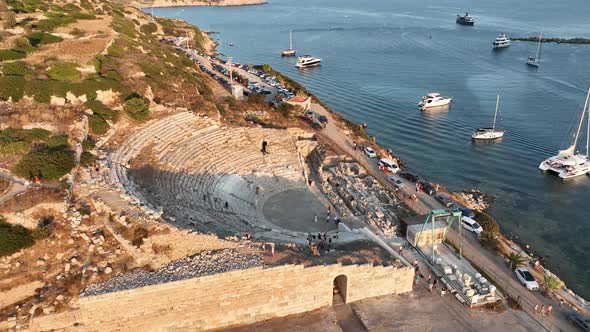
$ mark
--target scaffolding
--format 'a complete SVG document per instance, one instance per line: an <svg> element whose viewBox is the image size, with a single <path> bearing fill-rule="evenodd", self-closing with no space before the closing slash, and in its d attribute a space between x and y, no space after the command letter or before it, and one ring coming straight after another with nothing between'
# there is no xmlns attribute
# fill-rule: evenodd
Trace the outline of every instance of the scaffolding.
<svg viewBox="0 0 590 332"><path fill-rule="evenodd" d="M459 209L455 208L456 209L437 209L433 210L427 215L426 219L422 225L420 232L418 233L416 241L414 241L414 247L419 247L420 239L428 223L432 224L431 225L432 247L432 264L435 264L436 257L435 250L435 222L440 221L441 219L445 220L446 226L442 238L442 242L445 242L448 231L451 227L456 218L459 229L459 258L462 259L463 245L463 229L461 222L462 213Z"/></svg>

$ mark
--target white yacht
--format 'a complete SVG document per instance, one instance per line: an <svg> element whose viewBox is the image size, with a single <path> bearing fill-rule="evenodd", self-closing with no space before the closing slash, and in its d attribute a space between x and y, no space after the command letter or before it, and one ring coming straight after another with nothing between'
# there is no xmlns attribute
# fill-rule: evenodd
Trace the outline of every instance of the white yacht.
<svg viewBox="0 0 590 332"><path fill-rule="evenodd" d="M491 140L501 138L503 137L505 130L496 130L496 122L498 110L500 96L498 94L497 99L495 113L494 112L493 126L490 128L480 128L476 129L474 133L472 134L472 138L478 140Z"/></svg>
<svg viewBox="0 0 590 332"><path fill-rule="evenodd" d="M540 64L541 54L542 37L542 33L541 31L539 38L538 48L535 56L529 56L527 60L527 65L532 66L538 68Z"/></svg>
<svg viewBox="0 0 590 332"><path fill-rule="evenodd" d="M295 67L300 68L305 68L310 67L319 66L321 62L321 59L307 55L303 56L299 56L297 64L295 66Z"/></svg>
<svg viewBox="0 0 590 332"><path fill-rule="evenodd" d="M445 106L449 105L452 101L452 97L443 97L438 93L428 93L427 95L423 97L421 101L418 104L419 108L424 111L425 110L429 108L432 108Z"/></svg>
<svg viewBox="0 0 590 332"><path fill-rule="evenodd" d="M503 34L498 35L493 43L493 48L496 49L505 48L510 46L511 45L511 41L510 39L506 37L506 35L502 33Z"/></svg>
<svg viewBox="0 0 590 332"><path fill-rule="evenodd" d="M557 174L560 178L565 179L581 176L590 172L590 163L588 160L588 153L590 142L590 119L588 119L586 146L586 154L584 155L575 152L578 140L584 119L585 113L588 113L588 117L590 117L590 112L588 109L588 105L590 94L590 88L589 88L577 131L574 137L573 144L564 150L560 150L557 155L546 159L540 164L539 169L546 171L550 171Z"/></svg>
<svg viewBox="0 0 590 332"><path fill-rule="evenodd" d="M289 41L290 39L289 48L286 49L282 51L281 55L284 56L295 56L296 54L296 50L294 49L293 48L292 34L292 30L290 28L290 36Z"/></svg>

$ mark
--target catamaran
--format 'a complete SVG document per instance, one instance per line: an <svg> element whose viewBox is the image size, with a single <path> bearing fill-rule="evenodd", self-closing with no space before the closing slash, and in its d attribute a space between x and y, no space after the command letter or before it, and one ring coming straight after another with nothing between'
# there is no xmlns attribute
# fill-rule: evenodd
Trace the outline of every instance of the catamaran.
<svg viewBox="0 0 590 332"><path fill-rule="evenodd" d="M282 51L281 55L284 56L292 56L296 55L296 50L293 49L292 34L292 29L290 29L289 48Z"/></svg>
<svg viewBox="0 0 590 332"><path fill-rule="evenodd" d="M546 171L550 171L557 174L561 179L567 179L590 173L590 162L588 161L588 157L590 141L590 112L588 103L590 96L590 87L589 89L586 98L579 125L575 134L573 144L564 150L560 150L557 155L546 159L540 164L539 169ZM575 151L582 126L585 117L584 116L587 111L589 120L588 121L586 145L586 154L583 155Z"/></svg>
<svg viewBox="0 0 590 332"><path fill-rule="evenodd" d="M539 38L539 40L537 52L535 56L529 56L527 60L527 65L531 66L536 67L538 68L540 64L541 54L541 49L542 33L541 31Z"/></svg>
<svg viewBox="0 0 590 332"><path fill-rule="evenodd" d="M497 98L495 113L494 112L493 126L490 128L479 128L472 134L472 138L478 140L490 140L497 139L503 137L505 130L496 130L495 126L498 112L499 101L500 95L498 95Z"/></svg>

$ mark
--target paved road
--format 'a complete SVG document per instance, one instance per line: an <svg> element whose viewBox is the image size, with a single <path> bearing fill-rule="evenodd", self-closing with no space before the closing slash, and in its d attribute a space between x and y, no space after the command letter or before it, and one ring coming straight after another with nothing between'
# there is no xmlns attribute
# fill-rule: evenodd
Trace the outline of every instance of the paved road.
<svg viewBox="0 0 590 332"><path fill-rule="evenodd" d="M549 331L573 331L576 329L565 319L564 310L559 308L559 303L550 300L539 293L526 290L512 275L502 257L496 255L490 251L482 248L479 240L473 235L468 233L464 241L464 256L478 266L483 267L488 274L495 279L495 283L510 294L514 298L520 298L524 310L546 327ZM329 119L327 127L319 133L321 137L336 144L339 148L351 156L367 169L370 174L391 190L396 190L387 179L388 175L378 169L376 159L370 158L360 151L355 151L351 140L336 124L331 114L320 105L312 103L312 111L325 116ZM432 197L422 192L416 193L415 186L404 179L403 193L407 196L415 193L418 197L417 201L408 204L416 213L423 214L427 213L434 209L445 208ZM553 304L554 314L550 317L540 317L533 314L533 308L535 304L542 305ZM457 231L454 229L449 232L449 239L456 242L458 237Z"/></svg>
<svg viewBox="0 0 590 332"><path fill-rule="evenodd" d="M10 181L11 183L10 187L3 193L0 196L0 203L2 203L6 201L12 197L26 191L26 187L24 185L24 180L20 179L17 178L9 174L4 173L0 173L0 177L4 178Z"/></svg>

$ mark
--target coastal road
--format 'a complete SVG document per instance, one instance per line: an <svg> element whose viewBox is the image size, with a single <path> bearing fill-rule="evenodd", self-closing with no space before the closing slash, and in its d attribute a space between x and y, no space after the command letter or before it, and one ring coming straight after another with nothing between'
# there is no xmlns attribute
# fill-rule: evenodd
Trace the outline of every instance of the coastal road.
<svg viewBox="0 0 590 332"><path fill-rule="evenodd" d="M550 331L575 331L574 327L567 320L565 316L565 309L561 309L558 302L546 298L539 292L533 292L526 289L517 281L509 270L503 257L483 248L478 238L467 231L463 243L463 250L464 256L487 273L499 287L507 292L515 299L520 299L522 307L527 313ZM318 133L321 137L334 143L342 150L359 162L372 176L376 178L389 189L395 192L394 188L387 178L388 174L378 170L376 159L370 158L361 151L354 151L352 140L337 126L331 113L318 104L313 103L311 108L314 112L328 117L328 123L325 129ZM402 179L404 183L403 192L405 197L415 193L419 199L413 202L404 201L418 214L427 214L433 209L445 208L432 197L422 192L416 192L414 184ZM543 317L534 314L534 305L547 305L552 304L554 309L552 317ZM449 240L458 243L458 232L454 227L448 234Z"/></svg>

